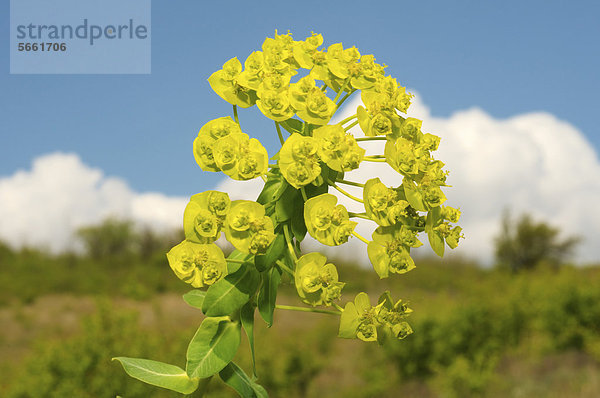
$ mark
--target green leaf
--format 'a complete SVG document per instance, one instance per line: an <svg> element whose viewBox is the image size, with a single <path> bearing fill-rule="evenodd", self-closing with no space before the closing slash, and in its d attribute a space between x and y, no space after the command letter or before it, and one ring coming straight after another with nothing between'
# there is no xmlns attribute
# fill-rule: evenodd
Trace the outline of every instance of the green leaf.
<svg viewBox="0 0 600 398"><path fill-rule="evenodd" d="M413 182L409 181L405 178L402 185L404 189L405 195L410 205L415 209L419 211L427 211L427 208L423 200L423 196L421 192L418 188Z"/></svg>
<svg viewBox="0 0 600 398"><path fill-rule="evenodd" d="M232 322L229 317L206 317L196 332L188 347L186 356L187 360L186 369L187 374L193 378L205 378L213 375L220 371L232 360L236 353L241 340L241 328L239 322Z"/></svg>
<svg viewBox="0 0 600 398"><path fill-rule="evenodd" d="M301 242L307 234L307 229L304 218L304 202L302 197L298 196L294 205L296 211L292 214L291 221L291 229L294 236L297 242Z"/></svg>
<svg viewBox="0 0 600 398"><path fill-rule="evenodd" d="M303 129L303 122L297 119L295 119L291 118L287 120L279 123L281 127L282 127L291 134L296 133L297 133L301 134Z"/></svg>
<svg viewBox="0 0 600 398"><path fill-rule="evenodd" d="M251 353L252 358L253 374L255 378L256 376L255 350L254 347L254 335L253 331L254 327L254 319L255 307L253 303L247 302L242 308L240 312L240 317L242 324L242 326L247 336L249 342Z"/></svg>
<svg viewBox="0 0 600 398"><path fill-rule="evenodd" d="M205 291L194 289L183 295L183 298L186 303L191 306L195 308L202 309L202 306L206 293Z"/></svg>
<svg viewBox="0 0 600 398"><path fill-rule="evenodd" d="M348 302L345 306L344 310L340 318L340 323L338 336L342 338L346 338L351 339L356 338L356 335L358 327L358 313L355 306L353 302Z"/></svg>
<svg viewBox="0 0 600 398"><path fill-rule="evenodd" d="M256 201L259 203L264 205L274 200L275 199L275 195L279 190L283 180L281 177L277 178L272 178L270 177L264 186Z"/></svg>
<svg viewBox="0 0 600 398"><path fill-rule="evenodd" d="M276 218L278 222L282 222L286 221L292 217L294 213L298 211L296 207L296 198L300 195L300 191L291 186L288 186L276 203L275 212Z"/></svg>
<svg viewBox="0 0 600 398"><path fill-rule="evenodd" d="M440 232L434 230L434 227L438 225L441 220L440 211L440 207L436 207L429 211L427 216L425 230L428 235L429 242L432 249L438 256L443 257L445 251L445 247L444 238Z"/></svg>
<svg viewBox="0 0 600 398"><path fill-rule="evenodd" d="M245 304L256 291L258 287L260 275L251 263L242 263L238 269L213 285L208 288L202 307L202 310L206 316L212 317L229 315Z"/></svg>
<svg viewBox="0 0 600 398"><path fill-rule="evenodd" d="M281 271L276 267L274 267L262 274L263 283L258 295L258 307L260 315L270 328L273 323L273 315L275 307L278 287L281 280Z"/></svg>
<svg viewBox="0 0 600 398"><path fill-rule="evenodd" d="M283 233L279 233L266 252L265 255L259 255L255 256L255 265L257 270L261 272L271 268L280 257L282 256L286 249L285 237L284 237Z"/></svg>
<svg viewBox="0 0 600 398"><path fill-rule="evenodd" d="M112 359L119 361L128 375L149 384L185 394L190 394L198 388L199 379L191 379L185 371L177 366L151 360L125 357L117 357Z"/></svg>
<svg viewBox="0 0 600 398"><path fill-rule="evenodd" d="M268 394L264 388L253 381L248 377L242 369L233 362L231 362L218 374L224 382L233 389L243 398L268 398Z"/></svg>

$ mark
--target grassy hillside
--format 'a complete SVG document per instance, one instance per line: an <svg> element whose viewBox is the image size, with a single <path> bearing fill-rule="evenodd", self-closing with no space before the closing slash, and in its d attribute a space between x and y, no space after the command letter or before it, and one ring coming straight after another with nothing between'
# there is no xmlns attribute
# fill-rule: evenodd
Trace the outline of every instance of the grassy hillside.
<svg viewBox="0 0 600 398"><path fill-rule="evenodd" d="M336 338L338 317L277 310L275 325L268 330L257 316L257 369L260 381L274 397L479 397L600 397L600 267L578 268L566 266L559 269L543 268L517 274L479 268L467 261L422 259L410 273L380 281L374 273L350 264L339 264L340 279L350 282L345 290L348 299L362 289L374 295L390 289L394 296L408 300L414 312L410 319L415 334L387 347ZM136 397L166 397L177 396L129 379L110 358L116 355L141 356L184 365L186 344L201 321L201 312L187 306L179 297L189 288L172 274L159 247L151 254L126 253L112 258L70 255L52 256L36 250L15 251L1 245L0 249L0 396L7 397ZM284 287L278 302L299 305L293 286ZM209 395L216 398L236 395L214 380ZM250 371L247 343L242 342L237 361Z"/></svg>

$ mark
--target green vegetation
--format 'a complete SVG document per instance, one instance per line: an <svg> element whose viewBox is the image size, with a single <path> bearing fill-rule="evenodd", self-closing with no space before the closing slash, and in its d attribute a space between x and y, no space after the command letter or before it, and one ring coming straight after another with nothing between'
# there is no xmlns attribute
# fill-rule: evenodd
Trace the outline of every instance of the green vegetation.
<svg viewBox="0 0 600 398"><path fill-rule="evenodd" d="M411 323L415 333L381 351L375 344L336 338L337 317L275 310L276 321L267 332L265 323L255 322L256 367L262 385L275 397L439 397L508 397L515 396L574 397L600 395L600 272L600 267L577 268L566 265L560 268L540 267L530 272L514 274L499 270L485 270L465 261L421 259L409 274L380 280L372 271L338 262L340 278L361 282L347 287L345 299L352 299L359 290L371 293L388 290L400 292L415 311ZM109 259L83 255L52 255L36 250L12 250L4 245L0 246L0 273L2 305L0 311L0 397L125 397L174 397L178 394L131 380L117 363L109 361L113 356L149 357L183 367L185 347L203 316L201 311L184 303L179 297L190 288L171 274L162 248L151 255L133 251ZM284 276L278 304L299 305L296 289L292 281ZM237 394L222 383L210 382L208 397L233 397ZM245 369L252 369L246 337L234 361Z"/></svg>
<svg viewBox="0 0 600 398"><path fill-rule="evenodd" d="M503 217L501 234L496 237L496 258L499 265L507 268L514 272L531 269L544 262L553 266L557 266L563 263L580 241L579 237L569 237L562 240L559 239L560 232L558 228L553 227L544 222L535 222L529 214L522 215L517 221L511 219L509 213L505 212Z"/></svg>

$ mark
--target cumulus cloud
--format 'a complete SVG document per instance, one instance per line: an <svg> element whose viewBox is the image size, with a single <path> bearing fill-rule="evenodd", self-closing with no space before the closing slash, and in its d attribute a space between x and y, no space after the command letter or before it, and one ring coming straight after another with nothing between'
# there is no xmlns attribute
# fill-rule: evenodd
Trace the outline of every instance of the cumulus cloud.
<svg viewBox="0 0 600 398"><path fill-rule="evenodd" d="M594 150L581 133L570 124L544 112L523 114L505 119L497 119L478 108L458 111L447 117L434 117L417 95L408 115L423 119L423 130L443 137L435 157L446 163L446 169L451 171L448 182L452 187L445 190L449 205L461 208L463 215L461 221L466 238L454 252L490 264L493 258L493 239L499 232L502 213L507 208L515 215L527 212L537 219L558 227L567 235L578 235L584 239L577 254L577 261L591 262L600 260L600 246L595 242L600 234L600 213L594 205L600 201L600 164ZM347 180L364 182L375 175L390 187L401 184L401 177L386 164L364 162L359 169L345 175ZM355 239L337 248L324 248L309 239L305 244L307 250L324 250L339 257L368 262L363 243ZM225 180L218 188L231 192L235 198L255 199L260 189L260 181L241 183ZM361 99L357 97L342 110L338 120L353 114ZM375 226L367 221L362 221L356 231L369 238ZM361 205L333 191L351 211L361 211ZM365 147L368 154L383 154L382 143L370 142ZM361 197L361 189L352 187L343 187L351 193ZM352 131L357 137L364 135L356 126ZM416 250L423 254L425 248Z"/></svg>
<svg viewBox="0 0 600 398"><path fill-rule="evenodd" d="M160 193L138 193L133 191L126 182L119 178L105 176L101 170L89 167L76 154L53 153L35 159L30 170L21 170L9 177L0 179L0 239L16 247L23 246L45 247L54 252L75 248L74 231L83 226L97 224L108 217L113 217L132 220L138 224L160 231L180 227L183 211L188 199L168 196Z"/></svg>
<svg viewBox="0 0 600 398"><path fill-rule="evenodd" d="M443 141L434 156L445 162L450 174L447 181L453 187L445 189L449 205L462 208L463 216L461 222L466 238L453 253L473 258L489 265L493 257L493 237L499 233L502 211L509 209L516 215L526 212L561 229L565 235L577 235L585 238L575 258L581 262L596 262L600 260L600 248L595 237L600 235L600 213L595 206L600 200L600 163L594 150L578 130L568 123L544 112L522 114L506 119L498 119L477 108L458 111L447 117L432 116L430 111L417 96L408 114L423 120L423 130L441 136ZM160 193L136 193L120 178L108 177L100 170L86 166L76 154L55 153L37 158L30 169L0 179L0 239L17 246L28 245L44 246L56 251L72 247L74 231L81 226L97 223L109 216L127 218L159 230L180 227L183 210L189 198L170 197ZM364 162L359 169L345 175L348 180L363 181L376 176L389 186L398 186L402 178L386 164ZM306 250L323 250L329 255L369 263L363 243L354 238L347 244L334 248L325 248L308 238L303 244ZM215 189L228 192L232 199L255 199L262 188L262 179L242 182L225 179ZM362 219L356 231L368 238L376 225ZM341 203L356 212L364 211L360 204L338 194ZM353 113L361 100L357 97L342 110L339 120ZM383 154L382 142L367 142L367 154ZM362 196L360 188L345 186L346 190L357 196ZM416 253L427 253L429 248L418 248ZM357 136L363 135L358 127L352 131Z"/></svg>

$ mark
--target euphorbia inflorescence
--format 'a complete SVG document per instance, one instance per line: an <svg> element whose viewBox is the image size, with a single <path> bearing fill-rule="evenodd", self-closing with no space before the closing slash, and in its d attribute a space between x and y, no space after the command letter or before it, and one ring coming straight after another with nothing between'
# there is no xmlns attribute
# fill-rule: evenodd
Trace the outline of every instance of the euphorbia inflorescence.
<svg viewBox="0 0 600 398"><path fill-rule="evenodd" d="M406 116L412 96L376 62L374 55L361 55L356 47L344 48L341 42L322 49L323 36L314 34L302 41L295 41L290 34L278 35L266 39L259 51L252 52L242 64L235 56L207 79L213 90L233 107L233 117L225 116L209 121L203 125L193 143L194 158L202 170L222 173L236 180L264 179L264 187L256 201L230 199L225 192L206 191L193 196L185 209L183 222L185 239L167 254L170 266L179 278L197 288L184 296L187 303L202 310L206 317L188 347L186 370L154 361L119 358L128 374L147 382L183 393L191 393L206 383L200 381L217 374L243 397L264 397L267 393L232 361L239 344L242 326L246 332L254 358L253 326L255 309L270 327L275 308L340 315L339 337L384 343L389 339L402 339L413 332L406 320L411 311L402 300L393 301L389 292L384 292L374 306L366 293L360 293L342 307L344 282L339 281L338 268L319 252L301 254L301 244L307 234L323 245L338 246L355 237L363 241L372 266L380 278L408 272L415 268L410 249L423 245L417 236L425 231L434 253L442 257L446 245L454 249L462 236L462 229L454 224L459 220L460 210L443 205L447 199L441 188L447 185L444 164L431 155L439 147L440 137L422 131L422 120ZM238 107L248 108L254 105L273 122L282 148L270 157L262 144L249 136L239 122ZM399 187L387 186L375 177L363 182L344 180L344 173L360 168L364 161L386 163L403 178ZM308 307L276 304L278 284L286 280L294 283L299 297ZM352 115L336 123L330 123L336 111L357 90L363 102ZM358 213L349 212L331 192L330 187L355 201L365 210ZM371 241L355 232L358 223L354 218L373 221ZM361 146L364 141L382 141L382 154L368 155ZM235 249L227 258L215 243L223 235ZM341 184L363 188L362 198L352 195L341 188ZM351 131L356 124L365 136L357 139Z"/></svg>

